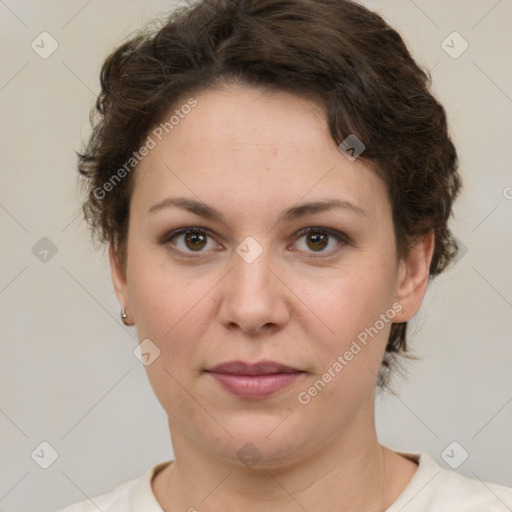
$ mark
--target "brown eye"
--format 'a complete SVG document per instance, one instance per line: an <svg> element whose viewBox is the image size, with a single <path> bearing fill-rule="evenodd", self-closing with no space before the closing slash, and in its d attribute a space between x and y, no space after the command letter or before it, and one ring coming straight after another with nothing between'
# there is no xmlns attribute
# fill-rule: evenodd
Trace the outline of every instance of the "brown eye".
<svg viewBox="0 0 512 512"><path fill-rule="evenodd" d="M298 249L314 256L317 256L313 253L318 253L318 257L328 256L335 252L344 245L349 243L349 237L340 232L326 228L316 227L312 227L306 229L299 233L299 237L295 243Z"/></svg>
<svg viewBox="0 0 512 512"><path fill-rule="evenodd" d="M184 238L186 246L190 249L194 251L200 250L206 246L207 239L207 235L200 233L186 233Z"/></svg>
<svg viewBox="0 0 512 512"><path fill-rule="evenodd" d="M181 252L190 254L191 253L206 253L208 249L208 243L213 248L218 246L210 235L204 229L198 228L183 228L174 231L166 235L160 242L164 245L171 245L176 247Z"/></svg>
<svg viewBox="0 0 512 512"><path fill-rule="evenodd" d="M328 243L328 239L329 235L325 233L313 232L306 235L306 238L308 247L314 250L322 250L326 247Z"/></svg>

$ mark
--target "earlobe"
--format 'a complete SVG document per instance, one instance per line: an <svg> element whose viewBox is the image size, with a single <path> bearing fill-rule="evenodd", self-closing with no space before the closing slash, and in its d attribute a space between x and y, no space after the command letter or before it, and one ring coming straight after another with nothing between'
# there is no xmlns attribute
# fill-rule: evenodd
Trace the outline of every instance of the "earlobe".
<svg viewBox="0 0 512 512"><path fill-rule="evenodd" d="M426 292L429 279L430 266L433 254L435 239L433 230L428 233L428 234L419 239L415 245L411 248L409 253L405 258L400 261L399 266L397 290L397 299L402 305L403 309L406 313L403 322L413 317L419 310Z"/></svg>

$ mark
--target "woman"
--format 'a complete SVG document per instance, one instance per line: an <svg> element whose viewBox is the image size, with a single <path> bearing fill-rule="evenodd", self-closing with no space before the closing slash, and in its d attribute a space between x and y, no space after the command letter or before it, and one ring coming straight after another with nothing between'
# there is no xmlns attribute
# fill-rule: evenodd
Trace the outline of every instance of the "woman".
<svg viewBox="0 0 512 512"><path fill-rule="evenodd" d="M103 65L94 132L78 163L88 194L83 210L96 235L108 245L113 280L124 323L137 327L140 357L155 393L167 414L175 459L150 468L141 478L123 484L108 494L65 508L65 512L138 510L147 512L240 510L245 511L490 511L512 506L512 489L470 479L439 467L427 454L398 453L378 443L374 418L375 391L386 386L399 357L406 356L406 323L419 311L428 283L451 263L458 249L447 224L460 187L456 151L448 135L445 111L428 90L428 77L414 62L399 35L376 14L346 0L207 0L174 14L157 33L141 33L114 51Z"/></svg>

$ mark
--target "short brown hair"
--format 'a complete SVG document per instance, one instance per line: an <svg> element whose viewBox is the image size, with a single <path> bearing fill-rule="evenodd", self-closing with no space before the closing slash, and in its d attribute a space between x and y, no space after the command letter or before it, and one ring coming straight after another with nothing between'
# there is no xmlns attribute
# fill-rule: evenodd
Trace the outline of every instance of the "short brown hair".
<svg viewBox="0 0 512 512"><path fill-rule="evenodd" d="M445 110L429 91L431 76L415 63L399 34L378 15L354 2L346 0L204 0L188 8L175 11L155 31L146 28L131 37L108 56L101 70L101 91L91 117L93 132L83 152L78 154L78 165L87 193L83 206L85 217L100 242L115 242L122 266L126 265L126 244L133 176L129 173L106 193L98 193L139 147L150 132L184 95L232 82L291 92L314 99L325 108L332 138L338 145L351 133L363 142L366 150L360 155L386 183L391 203L398 256L405 256L416 239L432 230L435 236L435 247L430 269L430 278L444 270L457 253L457 244L448 227L453 202L461 185L456 150L448 134ZM406 322L392 325L378 380L379 387L387 386L390 372L401 355L406 355Z"/></svg>

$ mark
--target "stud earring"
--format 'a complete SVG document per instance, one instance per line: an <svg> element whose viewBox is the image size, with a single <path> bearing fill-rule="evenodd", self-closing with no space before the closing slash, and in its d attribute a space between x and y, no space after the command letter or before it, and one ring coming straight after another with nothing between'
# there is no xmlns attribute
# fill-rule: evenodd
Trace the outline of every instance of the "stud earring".
<svg viewBox="0 0 512 512"><path fill-rule="evenodd" d="M128 326L130 325L126 320L128 316L126 312L126 308L123 307L121 311L121 318L124 324Z"/></svg>

